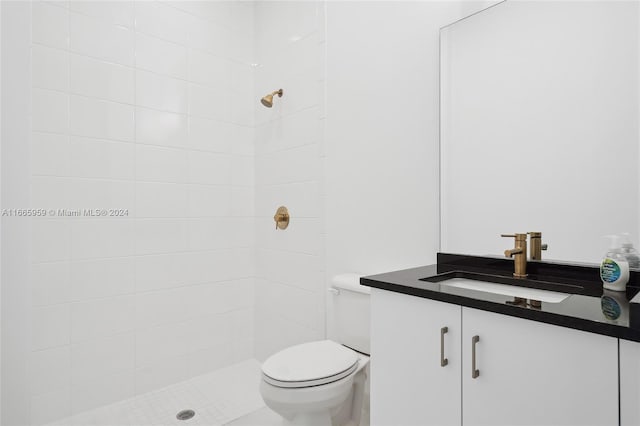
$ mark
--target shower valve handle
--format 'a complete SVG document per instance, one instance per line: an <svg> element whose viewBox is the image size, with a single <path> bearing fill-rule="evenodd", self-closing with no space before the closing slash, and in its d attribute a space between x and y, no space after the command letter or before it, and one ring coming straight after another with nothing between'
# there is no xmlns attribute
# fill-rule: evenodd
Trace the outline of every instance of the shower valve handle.
<svg viewBox="0 0 640 426"><path fill-rule="evenodd" d="M287 228L290 220L290 216L287 208L281 205L277 210L274 216L275 226L276 226L276 230L281 229L283 230Z"/></svg>

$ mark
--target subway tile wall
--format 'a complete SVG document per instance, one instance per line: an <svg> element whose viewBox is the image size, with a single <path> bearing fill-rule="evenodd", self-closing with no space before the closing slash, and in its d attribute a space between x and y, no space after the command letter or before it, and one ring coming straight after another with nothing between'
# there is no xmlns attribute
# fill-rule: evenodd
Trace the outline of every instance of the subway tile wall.
<svg viewBox="0 0 640 426"><path fill-rule="evenodd" d="M324 226L322 201L323 189L322 169L324 114L324 59L325 53L324 2L258 2L255 7L256 68L256 95L261 96L281 88L285 89L283 99L276 98L272 109L257 105L255 119L255 142L256 264L255 349L257 358L261 361L276 351L291 345L324 338L325 332ZM284 231L274 229L273 215L279 205L288 206L291 217L290 226Z"/></svg>
<svg viewBox="0 0 640 426"><path fill-rule="evenodd" d="M32 119L32 207L48 209L124 209L129 213L118 217L59 217L33 218L32 289L33 319L30 360L31 423L37 425L139 394L254 356L255 197L254 148L254 6L243 2L62 1L32 3L33 114ZM307 187L316 192L312 169L305 163L295 166L304 176L275 174L272 183L280 185L301 200ZM287 233L292 256L302 256L299 266L318 256L319 246ZM289 143L291 161L303 160L317 141L309 137L303 144ZM291 228L311 233L320 225L310 210ZM280 278L272 283L274 291L284 291L291 278ZM265 167L277 167L274 152L265 153ZM309 289L293 289L304 299L313 305ZM287 251L264 250L275 261ZM303 73L293 73L286 78L302 79ZM266 198L275 200L272 186ZM304 326L316 327L316 319Z"/></svg>

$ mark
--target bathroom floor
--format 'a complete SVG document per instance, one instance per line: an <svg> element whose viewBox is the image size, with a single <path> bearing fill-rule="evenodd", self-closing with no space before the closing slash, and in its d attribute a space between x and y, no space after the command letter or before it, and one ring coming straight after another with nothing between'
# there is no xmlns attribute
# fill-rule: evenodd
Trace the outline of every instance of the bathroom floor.
<svg viewBox="0 0 640 426"><path fill-rule="evenodd" d="M152 426L168 425L183 426L195 425L218 426L224 425L237 426L275 426L281 424L281 418L266 407L259 393L260 365L256 360L248 360L237 364L155 391L76 415L50 424L49 426ZM189 420L177 420L175 414L184 409L191 409L197 414Z"/></svg>

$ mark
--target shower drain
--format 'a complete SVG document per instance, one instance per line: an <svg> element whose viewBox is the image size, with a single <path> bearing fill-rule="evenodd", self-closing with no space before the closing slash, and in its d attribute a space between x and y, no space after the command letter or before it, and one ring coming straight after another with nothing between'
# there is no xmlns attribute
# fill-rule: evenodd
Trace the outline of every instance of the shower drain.
<svg viewBox="0 0 640 426"><path fill-rule="evenodd" d="M186 409L188 410L183 410L179 412L176 416L177 419L180 420L188 420L194 417L195 416L195 412L194 410Z"/></svg>

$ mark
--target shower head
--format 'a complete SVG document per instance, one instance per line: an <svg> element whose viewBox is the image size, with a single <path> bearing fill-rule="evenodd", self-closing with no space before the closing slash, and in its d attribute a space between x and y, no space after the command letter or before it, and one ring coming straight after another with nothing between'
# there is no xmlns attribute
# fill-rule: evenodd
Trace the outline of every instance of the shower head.
<svg viewBox="0 0 640 426"><path fill-rule="evenodd" d="M265 96L261 99L261 103L266 107L271 108L273 105L273 97L274 95L278 95L278 97L282 97L283 93L283 89L279 89L279 90L273 92Z"/></svg>

